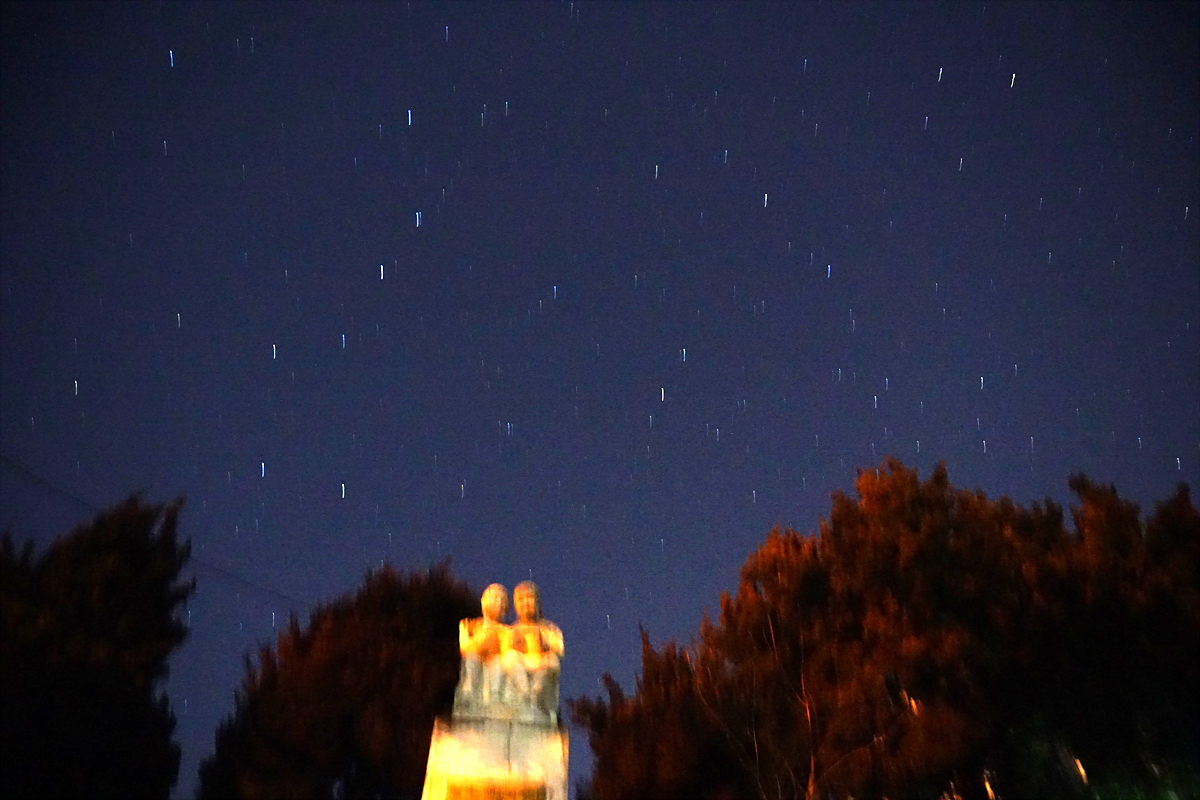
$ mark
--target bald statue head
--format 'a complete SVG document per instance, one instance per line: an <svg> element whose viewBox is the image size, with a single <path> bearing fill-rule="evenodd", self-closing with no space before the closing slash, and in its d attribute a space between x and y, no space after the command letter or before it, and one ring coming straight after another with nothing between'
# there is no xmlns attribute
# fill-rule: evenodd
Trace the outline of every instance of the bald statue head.
<svg viewBox="0 0 1200 800"><path fill-rule="evenodd" d="M514 589L513 598L514 608L520 621L526 623L536 622L541 619L541 602L540 593L536 584L531 581L524 581Z"/></svg>
<svg viewBox="0 0 1200 800"><path fill-rule="evenodd" d="M486 588L481 599L482 612L485 619L498 623L508 611L508 594L506 589L502 584L494 583Z"/></svg>

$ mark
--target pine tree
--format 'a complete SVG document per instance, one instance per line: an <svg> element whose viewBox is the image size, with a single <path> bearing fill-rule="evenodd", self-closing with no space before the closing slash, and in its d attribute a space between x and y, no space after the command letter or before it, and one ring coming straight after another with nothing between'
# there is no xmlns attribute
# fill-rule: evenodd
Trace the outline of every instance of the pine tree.
<svg viewBox="0 0 1200 800"><path fill-rule="evenodd" d="M401 575L389 567L370 573L358 593L316 609L303 631L295 617L278 637L275 648L262 647L256 666L247 658L245 680L236 697L234 713L217 730L214 753L200 766L199 798L360 797L417 797L421 794L434 716L449 713L459 669L458 620L481 613L478 595L450 576L445 564L424 573Z"/></svg>
<svg viewBox="0 0 1200 800"><path fill-rule="evenodd" d="M176 780L180 754L172 735L176 720L159 686L167 674L167 658L186 639L187 629L177 614L195 586L178 578L190 554L190 544L177 542L176 531L182 498L169 504L145 505L135 496L57 541L38 558L30 541L18 552L9 533L0 541L0 649L3 679L2 745L0 749L0 786L5 797L167 797Z"/></svg>

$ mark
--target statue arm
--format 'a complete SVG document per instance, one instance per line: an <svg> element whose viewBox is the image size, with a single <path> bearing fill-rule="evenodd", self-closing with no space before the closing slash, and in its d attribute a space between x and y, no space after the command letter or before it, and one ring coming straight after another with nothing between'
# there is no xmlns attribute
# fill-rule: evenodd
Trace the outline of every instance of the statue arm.
<svg viewBox="0 0 1200 800"><path fill-rule="evenodd" d="M547 649L560 656L564 655L564 641L561 629L553 623L544 620L543 625L543 635L546 641Z"/></svg>
<svg viewBox="0 0 1200 800"><path fill-rule="evenodd" d="M473 651L472 620L469 618L465 618L460 621L459 628L460 653L465 654Z"/></svg>

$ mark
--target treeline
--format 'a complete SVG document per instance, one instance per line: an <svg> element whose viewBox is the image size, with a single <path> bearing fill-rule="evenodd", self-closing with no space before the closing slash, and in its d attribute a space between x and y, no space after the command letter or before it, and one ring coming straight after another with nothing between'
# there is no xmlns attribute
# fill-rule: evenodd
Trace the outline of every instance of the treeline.
<svg viewBox="0 0 1200 800"><path fill-rule="evenodd" d="M605 675L606 696L571 701L572 717L588 734L596 765L580 798L985 798L1200 796L1200 517L1182 485L1143 521L1136 506L1080 475L1069 480L1078 504L1067 513L1050 501L1027 508L952 487L941 465L924 481L896 460L880 469L859 472L856 497L835 493L830 516L811 534L774 530L743 565L737 594L722 597L716 621L706 615L693 642L654 647L643 634L641 674L631 695ZM172 739L175 718L160 687L169 655L187 635L179 614L194 585L178 579L191 547L175 536L181 501L153 506L132 498L36 555L6 534L0 546L1 691L0 795L7 797L168 797L177 777L180 750ZM200 798L419 798L434 715L448 713L458 672L457 620L480 614L478 595L442 565L421 573L372 570L358 591L315 609L304 627L294 619L246 665L246 675L198 778Z"/></svg>
<svg viewBox="0 0 1200 800"><path fill-rule="evenodd" d="M178 579L190 555L190 543L178 541L177 526L182 500L150 506L134 496L56 541L38 556L30 542L18 549L10 532L0 542L0 798L52 798L168 798L177 781L181 750L173 738L176 718L162 689L169 656L188 635L181 614L195 583ZM370 572L359 592L317 607L303 630L293 617L273 646L263 645L256 663L247 656L245 681L235 697L235 711L217 729L214 753L200 766L199 797L412 798L420 796L434 716L449 711L458 674L458 620L481 614L478 595L441 566L406 576L387 568Z"/></svg>
<svg viewBox="0 0 1200 800"><path fill-rule="evenodd" d="M0 794L5 798L166 798L176 780L181 751L172 738L176 720L159 685L166 676L168 655L184 641L187 631L178 613L195 586L178 578L190 554L190 544L179 542L175 533L182 501L149 506L134 496L54 543L37 558L30 542L18 550L8 532L0 542Z"/></svg>
<svg viewBox="0 0 1200 800"><path fill-rule="evenodd" d="M715 623L706 614L694 643L654 648L643 634L642 672L632 697L606 675L607 696L573 702L573 718L588 729L596 767L584 795L598 799L729 798L1198 796L1200 784L1200 518L1182 484L1143 524L1137 506L1079 475L1069 481L1079 503L1068 529L1062 508L1048 501L1028 509L951 486L942 465L925 481L895 460L878 470L859 471L856 498L837 492L830 515L813 535L775 530L743 565L736 596L723 595Z"/></svg>
<svg viewBox="0 0 1200 800"><path fill-rule="evenodd" d="M389 568L371 571L357 593L316 609L303 631L294 618L273 647L261 647L257 665L247 657L245 680L236 695L234 713L219 725L214 752L200 766L198 797L210 800L221 798L420 798L435 717L450 712L459 670L458 620L481 614L479 595L451 576L445 563L424 573L402 575Z"/></svg>

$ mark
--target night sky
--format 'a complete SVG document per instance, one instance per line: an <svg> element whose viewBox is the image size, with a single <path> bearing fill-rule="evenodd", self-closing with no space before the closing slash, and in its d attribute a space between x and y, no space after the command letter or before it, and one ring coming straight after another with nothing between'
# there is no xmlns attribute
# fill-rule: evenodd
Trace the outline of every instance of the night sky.
<svg viewBox="0 0 1200 800"><path fill-rule="evenodd" d="M1200 473L1200 136L1198 4L664 4L4 4L0 296L1 525L43 545L138 489L152 502L186 494L181 532L193 541L190 639L172 660L169 687L184 755L176 794L188 795L243 673L242 654L273 638L275 625L356 588L382 562L417 570L445 558L473 587L535 579L547 614L564 629L563 698L596 693L606 670L630 688L640 663L639 624L655 642L687 640L773 525L814 530L833 492L892 454L925 475L943 459L953 484L1020 501L1070 502L1067 475L1080 470L1149 508ZM591 769L585 736L576 730L572 774Z"/></svg>

